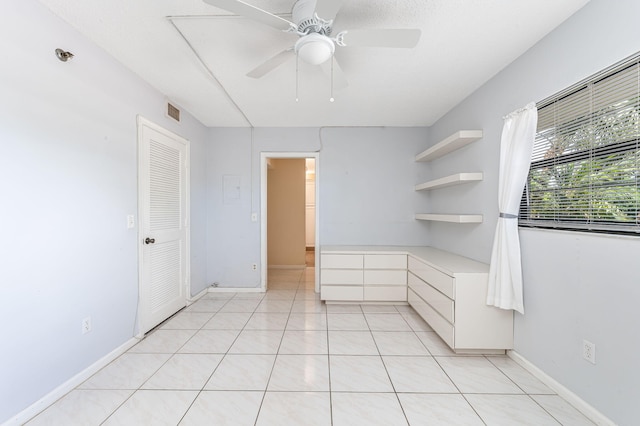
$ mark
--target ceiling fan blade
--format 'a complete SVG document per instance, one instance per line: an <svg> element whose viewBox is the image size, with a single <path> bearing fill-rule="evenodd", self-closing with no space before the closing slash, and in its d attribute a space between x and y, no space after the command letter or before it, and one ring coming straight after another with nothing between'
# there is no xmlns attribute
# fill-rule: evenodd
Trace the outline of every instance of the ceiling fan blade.
<svg viewBox="0 0 640 426"><path fill-rule="evenodd" d="M342 37L342 41L346 47L377 47L400 48L412 48L416 46L421 36L421 30L417 29L361 29L357 30L351 30L340 33L337 37Z"/></svg>
<svg viewBox="0 0 640 426"><path fill-rule="evenodd" d="M253 78L260 78L262 77L295 56L295 54L292 47L277 54L260 65L248 73L247 72L247 76Z"/></svg>
<svg viewBox="0 0 640 426"><path fill-rule="evenodd" d="M344 73L339 64L335 55L332 59L321 64L322 69L325 75L331 78L331 74L332 60L333 62L333 89L343 89L348 87L348 82Z"/></svg>
<svg viewBox="0 0 640 426"><path fill-rule="evenodd" d="M253 20L270 26L280 30L285 31L293 27L297 27L292 22L239 0L203 0L204 2L216 7L226 10Z"/></svg>
<svg viewBox="0 0 640 426"><path fill-rule="evenodd" d="M316 14L321 18L327 20L331 20L335 18L338 12L341 8L345 0L317 0L316 9Z"/></svg>

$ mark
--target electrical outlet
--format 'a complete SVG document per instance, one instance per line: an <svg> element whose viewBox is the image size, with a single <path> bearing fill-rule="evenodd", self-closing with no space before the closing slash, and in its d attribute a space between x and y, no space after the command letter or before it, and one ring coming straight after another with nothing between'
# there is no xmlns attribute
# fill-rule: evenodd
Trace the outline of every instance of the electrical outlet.
<svg viewBox="0 0 640 426"><path fill-rule="evenodd" d="M593 364L596 364L596 348L595 344L586 340L583 340L583 358Z"/></svg>
<svg viewBox="0 0 640 426"><path fill-rule="evenodd" d="M135 226L135 219L134 215L127 215L127 229L133 229Z"/></svg>
<svg viewBox="0 0 640 426"><path fill-rule="evenodd" d="M85 334L91 332L92 328L91 323L91 317L87 317L82 320L82 334Z"/></svg>
<svg viewBox="0 0 640 426"><path fill-rule="evenodd" d="M257 264L255 263L253 263L251 267L253 271L256 271L257 269Z"/></svg>

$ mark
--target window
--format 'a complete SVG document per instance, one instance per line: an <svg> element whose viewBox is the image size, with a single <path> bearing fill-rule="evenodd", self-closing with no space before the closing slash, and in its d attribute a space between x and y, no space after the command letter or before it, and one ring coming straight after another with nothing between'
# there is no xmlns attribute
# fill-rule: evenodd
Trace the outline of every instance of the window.
<svg viewBox="0 0 640 426"><path fill-rule="evenodd" d="M599 232L640 234L640 53L543 102L538 105L538 125L527 182L521 203L519 221L519 226L553 228Z"/></svg>

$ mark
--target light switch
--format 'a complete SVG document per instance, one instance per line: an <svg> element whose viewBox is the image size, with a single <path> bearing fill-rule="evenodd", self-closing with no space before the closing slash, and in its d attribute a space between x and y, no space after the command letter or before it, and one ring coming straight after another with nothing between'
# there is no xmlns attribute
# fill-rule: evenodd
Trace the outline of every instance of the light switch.
<svg viewBox="0 0 640 426"><path fill-rule="evenodd" d="M257 222L257 213L252 213L251 216L251 221L253 222Z"/></svg>
<svg viewBox="0 0 640 426"><path fill-rule="evenodd" d="M127 218L127 229L133 229L135 226L135 220L134 215L128 215Z"/></svg>

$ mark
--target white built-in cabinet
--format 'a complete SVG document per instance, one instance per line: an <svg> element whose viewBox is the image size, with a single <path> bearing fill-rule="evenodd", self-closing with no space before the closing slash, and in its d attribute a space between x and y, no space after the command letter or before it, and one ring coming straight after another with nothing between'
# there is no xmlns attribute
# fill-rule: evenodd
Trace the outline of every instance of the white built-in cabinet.
<svg viewBox="0 0 640 426"><path fill-rule="evenodd" d="M446 138L432 147L416 155L415 162L426 162L434 160L478 140L482 138L483 134L483 130L461 130ZM422 183L415 186L415 191L426 191L449 187L483 180L483 172L462 172L439 178ZM439 221L457 223L482 223L483 219L482 214L417 213L414 218L418 220Z"/></svg>
<svg viewBox="0 0 640 426"><path fill-rule="evenodd" d="M486 300L489 265L451 253L429 247L415 248L408 257L408 302L414 309L456 353L501 353L513 347L513 312L486 305Z"/></svg>
<svg viewBox="0 0 640 426"><path fill-rule="evenodd" d="M320 279L321 300L339 302L407 302L407 258L406 254L394 252L387 252L365 247L337 248L332 249L322 247L320 261L321 266Z"/></svg>
<svg viewBox="0 0 640 426"><path fill-rule="evenodd" d="M414 309L456 353L501 353L513 347L513 313L509 310L502 310L486 304L488 265L455 254L429 247L334 246L321 248L320 267L320 287L321 299L327 302L376 303L385 302L408 302Z"/></svg>

